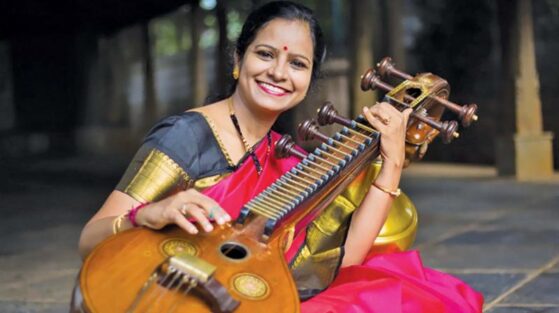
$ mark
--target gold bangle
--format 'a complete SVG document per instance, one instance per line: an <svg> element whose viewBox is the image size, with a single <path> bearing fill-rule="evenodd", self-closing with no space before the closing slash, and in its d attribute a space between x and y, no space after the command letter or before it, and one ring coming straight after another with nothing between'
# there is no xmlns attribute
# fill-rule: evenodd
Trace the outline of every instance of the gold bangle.
<svg viewBox="0 0 559 313"><path fill-rule="evenodd" d="M399 188L398 188L395 190L391 190L384 187L380 186L375 182L371 185L382 191L394 197L398 197L401 193L401 189Z"/></svg>
<svg viewBox="0 0 559 313"><path fill-rule="evenodd" d="M122 222L125 217L126 217L127 213L123 214L122 214L113 219L112 224L113 235L114 234L116 234L120 232L121 230Z"/></svg>

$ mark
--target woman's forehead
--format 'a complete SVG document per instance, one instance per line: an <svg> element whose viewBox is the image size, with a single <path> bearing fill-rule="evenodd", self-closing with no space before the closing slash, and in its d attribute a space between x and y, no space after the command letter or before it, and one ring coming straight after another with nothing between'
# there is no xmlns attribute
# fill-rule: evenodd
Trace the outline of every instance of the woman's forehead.
<svg viewBox="0 0 559 313"><path fill-rule="evenodd" d="M313 42L309 25L307 22L299 20L293 20L279 19L279 18L270 21L260 29L251 45L254 46L263 44L271 46L277 49L287 50L294 53L302 55L312 60L313 52Z"/></svg>

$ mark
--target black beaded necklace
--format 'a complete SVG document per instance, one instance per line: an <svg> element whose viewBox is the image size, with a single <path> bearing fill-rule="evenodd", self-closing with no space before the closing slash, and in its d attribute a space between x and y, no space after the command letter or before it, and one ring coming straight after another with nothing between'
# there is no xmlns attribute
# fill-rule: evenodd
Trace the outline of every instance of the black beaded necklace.
<svg viewBox="0 0 559 313"><path fill-rule="evenodd" d="M262 171L262 166L260 161L256 155L253 148L248 143L242 133L238 120L232 107L232 103L229 103L230 117L235 128L246 150L251 158L255 166L258 175L261 175ZM267 147L266 156L268 155L271 149L271 133L269 130L267 133Z"/></svg>

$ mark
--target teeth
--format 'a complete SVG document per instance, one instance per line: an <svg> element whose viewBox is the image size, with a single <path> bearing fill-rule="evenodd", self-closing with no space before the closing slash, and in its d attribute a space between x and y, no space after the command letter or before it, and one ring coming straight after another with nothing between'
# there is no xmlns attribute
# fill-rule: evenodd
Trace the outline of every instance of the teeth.
<svg viewBox="0 0 559 313"><path fill-rule="evenodd" d="M265 83L260 83L260 84L271 92L274 93L286 93L284 92L286 91L281 88Z"/></svg>

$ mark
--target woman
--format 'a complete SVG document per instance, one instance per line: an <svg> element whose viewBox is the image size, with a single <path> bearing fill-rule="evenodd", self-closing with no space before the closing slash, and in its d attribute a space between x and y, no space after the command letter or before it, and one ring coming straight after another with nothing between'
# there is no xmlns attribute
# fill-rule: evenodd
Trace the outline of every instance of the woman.
<svg viewBox="0 0 559 313"><path fill-rule="evenodd" d="M236 218L242 205L295 164L296 160L277 160L271 151L279 135L270 130L279 114L295 106L304 99L313 81L317 78L325 51L321 30L310 10L298 4L282 1L269 3L249 15L236 45L233 75L236 81L232 95L220 101L165 119L153 128L117 187L83 229L80 241L80 252L84 257L101 241L114 233L138 226L158 229L173 223L189 233L213 231L212 223L223 224ZM318 245L326 246L324 261L309 257L315 244L305 237L311 227L296 238L286 255L303 300L302 309L306 312L366 312L406 310L475 312L481 309L481 297L462 283L444 274L425 269L427 274L416 275L410 274L419 267L415 254L387 255L365 260L369 250L384 222L397 192L404 159L404 143L405 129L410 111L400 112L384 102L363 110L363 114L372 126L381 132L382 169L370 186L366 185L354 208L335 225L333 232ZM335 203L317 219L336 217L337 208ZM355 292L348 294L344 288L354 288ZM331 284L325 292L318 293ZM383 293L382 302L377 298Z"/></svg>

